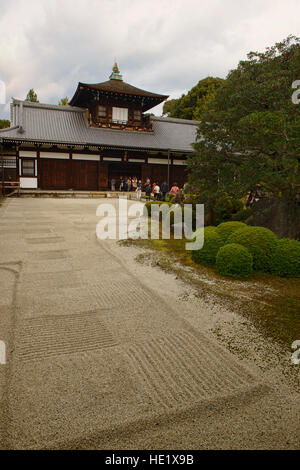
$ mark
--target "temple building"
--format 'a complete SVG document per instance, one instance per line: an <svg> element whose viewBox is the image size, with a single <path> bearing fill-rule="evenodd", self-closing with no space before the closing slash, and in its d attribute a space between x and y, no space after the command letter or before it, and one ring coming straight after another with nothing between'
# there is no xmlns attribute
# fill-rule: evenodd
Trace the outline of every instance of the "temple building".
<svg viewBox="0 0 300 470"><path fill-rule="evenodd" d="M198 122L193 121L152 116L146 113L169 97L146 91L135 87L124 82L116 63L107 82L95 84L79 83L69 106L51 105L13 99L11 105L11 127L0 131L1 152L6 174L20 181L21 188L90 190L94 191L110 189L111 179L117 180L121 177L136 177L144 182L147 178L160 183L165 180L171 184L176 180L181 186L186 180L186 157L194 151L192 145L195 141Z"/></svg>

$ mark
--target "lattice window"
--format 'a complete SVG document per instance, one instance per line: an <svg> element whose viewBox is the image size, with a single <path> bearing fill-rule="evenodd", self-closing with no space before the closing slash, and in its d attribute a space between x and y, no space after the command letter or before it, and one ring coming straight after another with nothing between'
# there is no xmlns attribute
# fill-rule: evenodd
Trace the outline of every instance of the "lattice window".
<svg viewBox="0 0 300 470"><path fill-rule="evenodd" d="M27 159L22 159L22 176L35 176L35 160L25 158Z"/></svg>

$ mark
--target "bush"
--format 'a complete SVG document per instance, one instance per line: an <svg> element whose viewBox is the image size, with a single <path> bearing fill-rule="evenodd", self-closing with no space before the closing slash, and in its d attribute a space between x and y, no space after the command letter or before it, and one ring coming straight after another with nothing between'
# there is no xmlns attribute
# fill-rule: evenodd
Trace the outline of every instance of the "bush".
<svg viewBox="0 0 300 470"><path fill-rule="evenodd" d="M243 208L243 202L239 199L235 199L227 195L223 195L217 199L214 206L214 211L217 225L224 222L231 220L233 215L239 211Z"/></svg>
<svg viewBox="0 0 300 470"><path fill-rule="evenodd" d="M271 267L271 274L282 277L300 277L300 242L295 240L285 239L279 239L277 247L274 254Z"/></svg>
<svg viewBox="0 0 300 470"><path fill-rule="evenodd" d="M250 276L252 272L253 258L250 252L243 246L238 244L233 243L225 245L219 249L216 259L216 271L224 276L228 276L238 278L246 278Z"/></svg>
<svg viewBox="0 0 300 470"><path fill-rule="evenodd" d="M172 205L168 203L164 203L164 201L148 201L150 202L146 202L144 206L144 215L150 217L151 215L151 206L153 205L168 204L166 205L170 206Z"/></svg>
<svg viewBox="0 0 300 470"><path fill-rule="evenodd" d="M245 227L237 230L228 237L226 244L236 243L244 246L253 256L253 268L255 271L270 272L273 256L277 247L278 240L275 234L269 229L262 227L245 226Z"/></svg>
<svg viewBox="0 0 300 470"><path fill-rule="evenodd" d="M175 196L174 196L171 194L167 194L165 198L165 201L171 203L171 204L175 204L175 198L176 200Z"/></svg>
<svg viewBox="0 0 300 470"><path fill-rule="evenodd" d="M192 194L185 194L184 197L184 204L190 204L195 205L197 201L197 197L199 196Z"/></svg>
<svg viewBox="0 0 300 470"><path fill-rule="evenodd" d="M252 209L250 208L244 208L240 210L235 214L233 214L232 219L235 221L244 221L248 219L253 213Z"/></svg>
<svg viewBox="0 0 300 470"><path fill-rule="evenodd" d="M201 264L214 265L215 263L217 254L223 243L222 239L218 233L216 227L209 226L204 228L204 245L202 249L192 251L192 258L195 263Z"/></svg>
<svg viewBox="0 0 300 470"><path fill-rule="evenodd" d="M219 234L225 243L229 236L235 231L242 228L247 227L246 224L237 221L235 222L229 221L231 222L225 222L218 225L217 229Z"/></svg>
<svg viewBox="0 0 300 470"><path fill-rule="evenodd" d="M178 206L173 209L175 210L171 210L171 206L169 211L170 219L170 225L173 225L174 223L175 213L178 212L182 215L181 216L182 223L184 223L184 212L187 216L188 213L191 214L193 227L192 228L196 227L195 226L196 212L193 210L189 208L185 208L185 210L182 206Z"/></svg>

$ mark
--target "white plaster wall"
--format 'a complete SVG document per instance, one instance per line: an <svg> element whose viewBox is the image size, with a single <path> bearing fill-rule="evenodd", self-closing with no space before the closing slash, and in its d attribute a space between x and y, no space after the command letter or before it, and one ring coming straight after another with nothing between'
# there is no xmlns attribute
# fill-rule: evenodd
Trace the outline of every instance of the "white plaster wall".
<svg viewBox="0 0 300 470"><path fill-rule="evenodd" d="M86 160L99 161L100 159L100 155L96 155L78 154L72 154L72 158L75 160Z"/></svg>
<svg viewBox="0 0 300 470"><path fill-rule="evenodd" d="M19 157L26 157L33 158L37 158L37 152L35 151L28 151L20 150L19 153Z"/></svg>
<svg viewBox="0 0 300 470"><path fill-rule="evenodd" d="M27 189L36 189L37 187L37 178L35 177L20 177L20 188Z"/></svg>
<svg viewBox="0 0 300 470"><path fill-rule="evenodd" d="M69 159L69 153L65 153L51 152L40 152L40 158L45 158L62 159Z"/></svg>
<svg viewBox="0 0 300 470"><path fill-rule="evenodd" d="M152 158L148 158L148 163L151 164L163 164L167 165L168 164L168 160L166 159ZM171 159L170 162L171 164Z"/></svg>

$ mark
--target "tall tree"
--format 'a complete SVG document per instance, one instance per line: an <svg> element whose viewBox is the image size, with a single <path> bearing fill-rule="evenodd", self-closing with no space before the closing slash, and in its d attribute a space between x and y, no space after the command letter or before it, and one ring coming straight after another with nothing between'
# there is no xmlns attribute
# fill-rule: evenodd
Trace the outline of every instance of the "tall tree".
<svg viewBox="0 0 300 470"><path fill-rule="evenodd" d="M69 101L68 97L66 97L62 98L59 102L58 105L62 106L66 106L69 105Z"/></svg>
<svg viewBox="0 0 300 470"><path fill-rule="evenodd" d="M289 35L287 39L269 48L264 52L252 52L248 54L248 60L241 61L236 69L231 71L222 86L217 89L215 97L204 112L199 126L197 142L195 146L197 154L189 159L190 182L195 188L200 187L208 200L212 201L219 195L225 192L233 196L241 196L259 183L268 195L287 200L295 200L300 183L299 163L300 159L300 106L292 102L292 83L300 77L300 39Z"/></svg>
<svg viewBox="0 0 300 470"><path fill-rule="evenodd" d="M38 103L39 102L37 98L37 94L35 93L34 89L30 89L28 93L27 94L25 101L36 102Z"/></svg>
<svg viewBox="0 0 300 470"><path fill-rule="evenodd" d="M178 99L173 99L165 102L163 108L163 114L166 114L170 117L189 119L200 120L203 112L207 109L208 104L213 101L217 88L221 86L224 80L220 78L208 77L199 81L197 85L192 88L185 96L184 94Z"/></svg>

